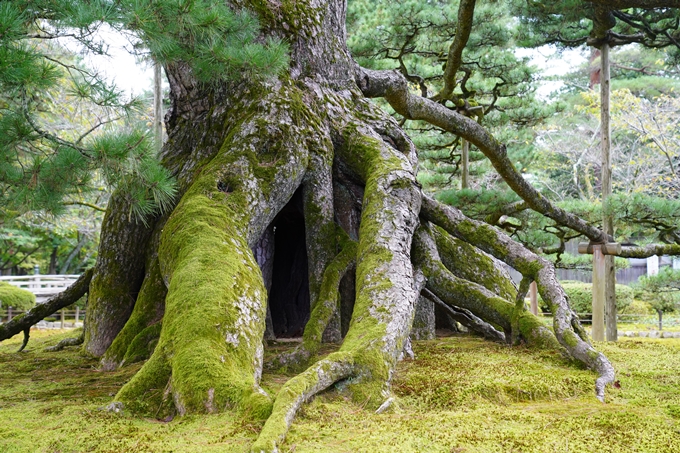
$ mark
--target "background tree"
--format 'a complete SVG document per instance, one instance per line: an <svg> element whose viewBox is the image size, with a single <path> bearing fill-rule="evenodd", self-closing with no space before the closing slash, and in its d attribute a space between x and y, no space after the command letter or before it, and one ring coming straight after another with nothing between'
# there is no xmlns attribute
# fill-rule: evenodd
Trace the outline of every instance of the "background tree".
<svg viewBox="0 0 680 453"><path fill-rule="evenodd" d="M659 330L663 330L663 314L676 311L680 306L680 271L664 268L656 275L642 276L636 288L639 297L649 303L658 315L658 324Z"/></svg>

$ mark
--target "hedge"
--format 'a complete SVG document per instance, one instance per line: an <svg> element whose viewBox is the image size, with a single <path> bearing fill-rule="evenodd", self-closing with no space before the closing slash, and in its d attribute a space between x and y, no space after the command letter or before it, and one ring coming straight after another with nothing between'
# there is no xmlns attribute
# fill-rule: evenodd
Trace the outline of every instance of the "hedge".
<svg viewBox="0 0 680 453"><path fill-rule="evenodd" d="M5 308L10 307L19 310L27 310L33 307L36 302L36 298L34 294L29 291L16 287L8 283L0 281L0 305Z"/></svg>
<svg viewBox="0 0 680 453"><path fill-rule="evenodd" d="M565 281L560 283L569 298L570 304L575 311L580 315L592 313L592 283ZM632 288L626 285L620 284L616 284L616 304L618 312L624 312L627 307L633 302L634 292ZM539 302L541 309L545 312L549 312L548 308L539 295Z"/></svg>

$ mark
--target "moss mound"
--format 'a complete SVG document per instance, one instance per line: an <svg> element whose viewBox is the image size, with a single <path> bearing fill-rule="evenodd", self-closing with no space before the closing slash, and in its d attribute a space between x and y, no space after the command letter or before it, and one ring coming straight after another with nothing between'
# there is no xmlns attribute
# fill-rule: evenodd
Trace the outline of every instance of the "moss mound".
<svg viewBox="0 0 680 453"><path fill-rule="evenodd" d="M324 392L303 408L280 451L356 453L418 453L557 452L588 453L595 451L611 453L634 451L662 453L680 452L680 340L624 339L616 343L598 344L616 367L621 388L609 388L606 405L596 401L593 391L594 374L564 361L559 355L522 347L511 348L466 336L455 336L413 343L417 359L400 362L392 384L397 403L384 414L377 414L359 402L353 402L341 391ZM33 331L26 352L16 353L22 335L0 343L0 452L17 453L40 451L143 452L248 453L263 425L255 417L239 416L235 410L213 415L141 418L98 410L111 402L112 395L141 368L141 363L124 366L113 372L98 372L98 359L80 354L79 348L68 348L56 354L42 351L65 338L79 335L78 330L55 335L54 331ZM273 394L293 375L264 372L262 385ZM295 346L289 343L269 345L266 355L271 356ZM323 344L321 354L332 352L333 345Z"/></svg>
<svg viewBox="0 0 680 453"><path fill-rule="evenodd" d="M36 298L34 294L29 291L19 288L5 282L0 282L0 306L5 307L11 307L18 310L27 310L33 307L36 303Z"/></svg>

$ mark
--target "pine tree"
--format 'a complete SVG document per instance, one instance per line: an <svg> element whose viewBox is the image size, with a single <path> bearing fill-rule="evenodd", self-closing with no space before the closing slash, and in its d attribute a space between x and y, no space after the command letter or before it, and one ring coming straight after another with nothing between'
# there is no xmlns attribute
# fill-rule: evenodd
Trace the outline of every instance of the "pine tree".
<svg viewBox="0 0 680 453"><path fill-rule="evenodd" d="M88 291L88 307L83 350L101 358L103 370L114 369L132 360L149 357L136 374L116 395L110 409L155 416L236 410L267 420L251 451L278 451L297 410L305 401L338 382L346 395L381 412L392 404L390 381L409 338L417 305L427 312L432 306L421 294L468 313L468 325L512 343L563 351L597 373L595 388L599 399L616 376L608 358L593 348L556 279L553 265L503 233L423 194L416 177L418 150L396 120L370 99L381 98L405 119L422 120L468 140L487 157L499 174L529 207L597 241L606 238L602 231L550 202L528 183L508 157L507 148L479 123L449 107L459 79L462 50L467 44L476 2L463 0L457 12L460 28L449 48L441 87L432 99L425 96L400 73L360 67L346 48L344 1L304 0L273 2L238 2L233 8L252 11L259 19L259 32L237 33L234 38L255 37L270 72L227 65L236 59L205 42L210 26L224 23L212 13L221 10L219 4L186 0L106 3L166 67L174 106L167 122L169 136L160 156L164 168L176 175L178 196L171 209L141 225L129 217L129 201L121 191L111 198L104 221L97 264L54 306ZM273 330L294 335L298 319L308 317L301 344L291 354L278 357L278 365L305 370L286 383L273 400L259 385L268 307ZM532 280L553 313L553 331L524 309L523 297ZM342 340L339 350L323 357L316 356L324 336ZM510 264L524 276L519 289L514 286L497 260ZM0 327L0 339L23 327L22 319ZM195 6L201 6L194 16L176 16ZM248 44L237 40L236 52L249 49ZM346 274L355 281L348 289L342 282ZM25 316L28 321L38 318L36 311Z"/></svg>

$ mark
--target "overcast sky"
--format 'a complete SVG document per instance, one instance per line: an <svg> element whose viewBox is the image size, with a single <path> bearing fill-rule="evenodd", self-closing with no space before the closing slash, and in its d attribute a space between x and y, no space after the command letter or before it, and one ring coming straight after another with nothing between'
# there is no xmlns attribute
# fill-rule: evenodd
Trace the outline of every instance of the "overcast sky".
<svg viewBox="0 0 680 453"><path fill-rule="evenodd" d="M141 62L126 49L132 47L127 39L122 35L111 29L107 26L103 26L97 34L108 46L108 55L94 55L90 52L83 52L82 48L75 40L64 38L59 40L61 44L82 56L85 64L90 68L106 76L109 81L115 83L117 87L125 92L135 95L141 94L146 90L151 91L153 87L153 68L148 62Z"/></svg>
<svg viewBox="0 0 680 453"><path fill-rule="evenodd" d="M108 50L109 56L93 55L89 53L83 53L85 63L91 68L105 74L108 79L116 84L123 92L139 95L146 90L151 91L153 82L153 69L149 63L137 61L136 57L130 54L126 48L131 46L126 38L111 29L104 29L99 33L109 46ZM559 54L553 46L544 46L538 49L516 49L515 54L521 57L529 57L534 65L541 69L545 76L561 75L583 62L586 58L581 49L569 50ZM538 89L538 95L543 98L548 98L551 92L556 91L564 84L558 81L546 81ZM78 45L73 42L64 41L61 43L74 51L80 52Z"/></svg>

